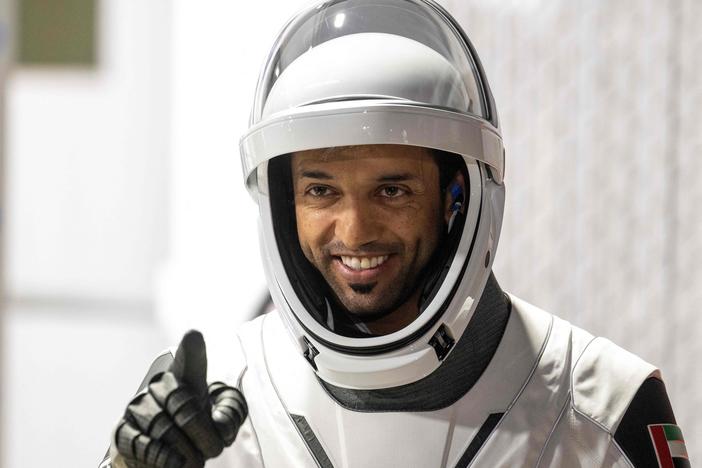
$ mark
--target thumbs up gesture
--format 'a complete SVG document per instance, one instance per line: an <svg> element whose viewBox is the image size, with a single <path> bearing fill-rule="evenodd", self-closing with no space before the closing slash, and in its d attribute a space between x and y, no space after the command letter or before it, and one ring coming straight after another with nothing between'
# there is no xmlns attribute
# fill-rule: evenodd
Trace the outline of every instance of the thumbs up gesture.
<svg viewBox="0 0 702 468"><path fill-rule="evenodd" d="M217 457L224 448L232 444L240 427L247 415L248 411L244 397L237 389L217 381L207 386L207 360L204 339L198 331L191 331L185 334L176 352L174 360L167 371L156 375L149 384L146 391L139 394L130 402L123 417L115 428L113 444L129 468L203 468L205 460Z"/></svg>

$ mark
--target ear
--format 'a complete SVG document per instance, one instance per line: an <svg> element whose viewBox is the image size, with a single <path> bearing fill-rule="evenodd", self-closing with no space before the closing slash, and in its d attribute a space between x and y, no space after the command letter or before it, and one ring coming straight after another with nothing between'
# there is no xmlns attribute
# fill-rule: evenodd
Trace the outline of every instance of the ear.
<svg viewBox="0 0 702 468"><path fill-rule="evenodd" d="M461 171L457 171L445 191L444 206L444 217L446 224L448 224L454 212L458 211L463 214L465 211L466 190L464 177ZM460 207L458 207L457 203L460 203Z"/></svg>

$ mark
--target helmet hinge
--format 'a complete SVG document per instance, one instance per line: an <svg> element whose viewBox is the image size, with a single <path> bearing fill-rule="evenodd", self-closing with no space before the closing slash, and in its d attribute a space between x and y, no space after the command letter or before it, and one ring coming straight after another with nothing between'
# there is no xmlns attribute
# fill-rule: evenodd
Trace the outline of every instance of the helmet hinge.
<svg viewBox="0 0 702 468"><path fill-rule="evenodd" d="M318 369L316 364L314 361L315 357L320 353L314 346L307 338L303 337L304 342L307 348L304 352L303 355L313 368L316 372Z"/></svg>
<svg viewBox="0 0 702 468"><path fill-rule="evenodd" d="M442 324L430 340L429 343L434 349L437 355L438 360L441 361L443 360L455 343L455 340L452 338L444 324Z"/></svg>

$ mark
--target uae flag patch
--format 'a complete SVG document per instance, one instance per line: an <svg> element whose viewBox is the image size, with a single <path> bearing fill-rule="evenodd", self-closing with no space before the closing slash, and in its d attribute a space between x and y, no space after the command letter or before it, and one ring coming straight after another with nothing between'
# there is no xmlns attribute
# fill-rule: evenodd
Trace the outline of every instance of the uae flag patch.
<svg viewBox="0 0 702 468"><path fill-rule="evenodd" d="M657 458L660 468L690 468L690 464L682 432L678 426L673 424L654 424L647 427L652 440Z"/></svg>

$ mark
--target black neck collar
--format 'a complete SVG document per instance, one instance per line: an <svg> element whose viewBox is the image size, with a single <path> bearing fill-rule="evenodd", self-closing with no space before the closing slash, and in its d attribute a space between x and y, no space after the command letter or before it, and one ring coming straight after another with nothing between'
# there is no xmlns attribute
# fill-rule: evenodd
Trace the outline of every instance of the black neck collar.
<svg viewBox="0 0 702 468"><path fill-rule="evenodd" d="M487 282L472 319L451 353L440 367L430 375L416 382L396 387L373 390L357 390L334 386L319 379L320 384L335 401L346 409L363 412L397 412L434 411L450 406L468 392L478 380L488 365L499 344L507 324L511 307L508 296L502 291L492 273Z"/></svg>

